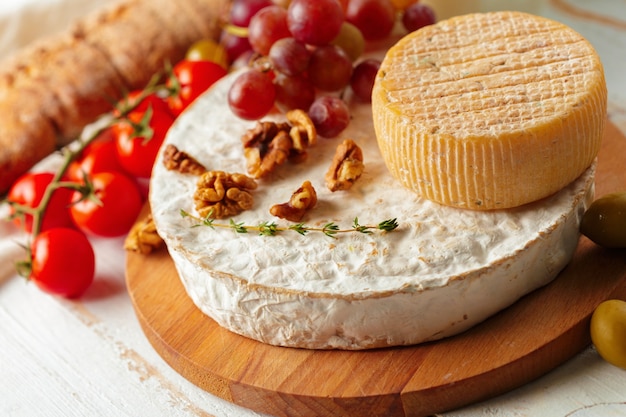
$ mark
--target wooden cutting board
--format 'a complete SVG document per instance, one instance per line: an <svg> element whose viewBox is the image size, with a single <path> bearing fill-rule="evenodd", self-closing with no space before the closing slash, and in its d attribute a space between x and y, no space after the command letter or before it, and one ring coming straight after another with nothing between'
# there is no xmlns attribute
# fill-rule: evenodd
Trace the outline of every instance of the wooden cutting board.
<svg viewBox="0 0 626 417"><path fill-rule="evenodd" d="M166 250L148 256L129 253L127 259L127 285L138 319L147 338L166 362L187 379L210 393L255 411L284 417L391 416L424 416L453 409L498 395L522 385L550 371L590 344L588 327L590 316L597 304L608 298L626 299L626 252L622 250L605 250L582 237L572 262L551 284L526 296L512 306L463 334L436 342L410 347L380 349L368 351L316 351L269 346L229 332L201 313L187 296ZM599 158L596 195L626 189L626 139L615 126L609 123Z"/></svg>

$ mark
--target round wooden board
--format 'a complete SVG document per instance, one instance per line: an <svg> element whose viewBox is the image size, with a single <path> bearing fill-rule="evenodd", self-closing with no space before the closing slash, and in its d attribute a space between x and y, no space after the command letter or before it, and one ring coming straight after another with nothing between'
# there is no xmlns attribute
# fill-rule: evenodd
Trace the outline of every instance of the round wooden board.
<svg viewBox="0 0 626 417"><path fill-rule="evenodd" d="M588 328L589 318L597 304L608 298L626 298L626 257L623 250L605 250L582 238L573 260L551 284L528 295L510 307L463 334L436 342L410 347L380 349L367 351L319 351L275 347L251 340L223 329L198 310L186 294L170 258L165 250L146 256L129 252L126 266L127 286L139 321L146 336L155 349L173 369L198 386L224 399L256 411L277 416L321 417L354 416L424 416L453 409L495 396L524 384L551 370L585 348L590 342ZM626 189L626 172L623 161L626 150L626 138L609 123L599 158L596 195Z"/></svg>

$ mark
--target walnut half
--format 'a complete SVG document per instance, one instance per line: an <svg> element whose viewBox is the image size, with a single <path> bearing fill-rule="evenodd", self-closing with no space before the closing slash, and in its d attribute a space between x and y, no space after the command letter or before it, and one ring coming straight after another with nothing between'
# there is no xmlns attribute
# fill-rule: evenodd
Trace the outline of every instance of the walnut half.
<svg viewBox="0 0 626 417"><path fill-rule="evenodd" d="M317 131L311 119L305 111L298 109L294 109L286 112L286 117L291 125L289 132L289 135L292 140L293 150L298 154L304 153L308 147L316 145L317 139Z"/></svg>
<svg viewBox="0 0 626 417"><path fill-rule="evenodd" d="M243 145L248 174L257 179L265 177L287 161L300 162L306 158L306 151L308 147L313 146L316 142L316 131L313 123L305 111L299 110L292 110L286 113L287 123L279 123L268 121L260 121L243 135L241 139Z"/></svg>
<svg viewBox="0 0 626 417"><path fill-rule="evenodd" d="M255 180L243 174L235 173L228 173L221 171L208 171L202 174L197 183L197 189L193 196L197 212L203 217L209 217L218 219L233 216L252 207L254 200L250 191L257 188L257 184Z"/></svg>
<svg viewBox="0 0 626 417"><path fill-rule="evenodd" d="M358 145L351 139L345 139L337 148L330 167L325 176L327 186L330 191L345 190L350 189L355 182L359 179L362 174L364 169L363 156L362 151Z"/></svg>
<svg viewBox="0 0 626 417"><path fill-rule="evenodd" d="M280 165L286 162L291 152L292 144L291 140L287 132L283 130L278 130L275 136L265 143L261 143L257 146L245 147L243 152L247 162L247 170L250 175L255 178L261 178L266 176L275 170Z"/></svg>
<svg viewBox="0 0 626 417"><path fill-rule="evenodd" d="M274 216L294 222L299 222L304 217L305 213L316 205L317 201L317 195L315 190L310 181L305 181L300 188L293 193L289 201L290 202L275 205L270 208L270 213Z"/></svg>
<svg viewBox="0 0 626 417"><path fill-rule="evenodd" d="M163 164L168 170L172 170L187 174L200 175L206 172L206 168L195 159L185 152L181 151L173 144L167 144L163 152Z"/></svg>

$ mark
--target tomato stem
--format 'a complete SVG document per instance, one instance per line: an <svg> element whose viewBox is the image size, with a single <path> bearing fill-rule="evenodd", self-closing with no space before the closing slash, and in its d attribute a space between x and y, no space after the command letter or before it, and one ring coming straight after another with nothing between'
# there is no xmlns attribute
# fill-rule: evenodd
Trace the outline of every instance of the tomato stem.
<svg viewBox="0 0 626 417"><path fill-rule="evenodd" d="M132 102L123 99L122 104L114 107L119 113L119 117L113 118L90 134L87 138L78 141L78 147L72 151L68 148L64 148L63 152L64 158L62 164L56 172L50 184L47 188L40 202L36 208L25 207L18 205L14 205L16 212L31 214L33 218L33 228L31 234L31 238L36 237L41 231L43 215L47 208L55 190L63 187L78 190L85 195L86 186L64 181L63 178L71 163L82 153L85 148L107 129L111 127L118 120L124 118L132 111L149 95L163 90L164 86L158 82L163 76L158 72L150 80L148 84ZM98 201L98 199L93 192L93 187L87 183L90 188L88 192L91 195ZM151 108L148 112L151 114Z"/></svg>
<svg viewBox="0 0 626 417"><path fill-rule="evenodd" d="M32 238L36 237L41 231L43 216L55 190L62 187L72 188L76 189L76 184L68 182L62 181L63 177L73 160L82 153L86 146L90 143L107 128L110 126L110 121L107 125L101 128L97 129L83 141L79 141L78 149L71 151L67 148L63 151L64 157L62 164L56 172L50 184L46 189L40 202L32 214L33 216L33 227L31 235Z"/></svg>
<svg viewBox="0 0 626 417"><path fill-rule="evenodd" d="M122 119L129 121L128 115L140 105L145 98L152 94L163 94L169 97L177 93L170 90L164 80L163 71L153 75L144 89L130 100L127 93L124 99L112 103L113 110L110 115L100 119L102 126L96 129L84 138L79 138L75 141L76 146L63 148L62 152L63 160L45 191L38 205L34 207L5 200L0 202L9 204L13 209L12 218L28 215L32 216L32 228L27 242L23 246L26 252L26 259L16 262L15 266L18 274L29 279L32 269L33 257L30 245L42 231L43 218L52 198L54 191L60 188L66 188L78 191L83 195L81 199L91 199L101 205L101 201L97 195L92 182L85 176L83 184L63 180L65 174L74 160L82 154L86 147L104 132ZM165 73L172 74L171 65L167 64L165 68ZM146 117L151 117L153 108L149 107L147 111Z"/></svg>

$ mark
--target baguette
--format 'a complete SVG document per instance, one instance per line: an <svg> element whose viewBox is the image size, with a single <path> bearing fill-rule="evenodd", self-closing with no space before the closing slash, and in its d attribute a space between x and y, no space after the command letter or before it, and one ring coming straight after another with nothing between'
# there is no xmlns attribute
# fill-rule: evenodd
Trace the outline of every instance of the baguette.
<svg viewBox="0 0 626 417"><path fill-rule="evenodd" d="M78 21L63 33L35 42L7 59L0 65L0 195L5 193L16 179L40 160L77 137L85 125L111 109L112 103L126 92L144 87L153 75L163 69L166 62L175 62L183 58L187 49L194 41L204 38L218 39L220 31L220 21L229 6L229 0L122 0Z"/></svg>

